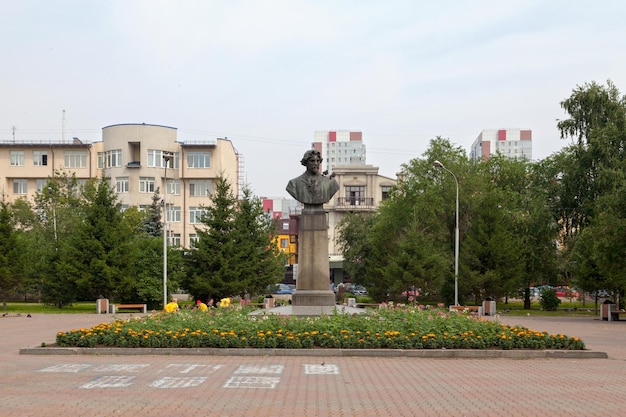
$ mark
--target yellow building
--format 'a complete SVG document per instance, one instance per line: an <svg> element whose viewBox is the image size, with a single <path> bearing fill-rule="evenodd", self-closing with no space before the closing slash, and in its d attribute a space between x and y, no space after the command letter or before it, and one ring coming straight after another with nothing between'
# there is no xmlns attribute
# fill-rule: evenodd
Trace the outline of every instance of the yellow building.
<svg viewBox="0 0 626 417"><path fill-rule="evenodd" d="M239 194L242 159L229 140L187 141L177 139L177 128L148 124L120 124L103 127L102 142L84 143L75 137L72 141L10 141L0 142L0 191L9 203L23 197L30 199L45 186L48 177L52 177L57 170L70 174L74 173L80 182L97 177L103 173L110 178L112 185L124 207L135 206L145 208L151 205L154 192L158 189L164 198L167 209L167 226L170 245L188 246L196 237L194 226L198 224L201 206L209 205L215 179L221 175L229 182L234 195Z"/></svg>

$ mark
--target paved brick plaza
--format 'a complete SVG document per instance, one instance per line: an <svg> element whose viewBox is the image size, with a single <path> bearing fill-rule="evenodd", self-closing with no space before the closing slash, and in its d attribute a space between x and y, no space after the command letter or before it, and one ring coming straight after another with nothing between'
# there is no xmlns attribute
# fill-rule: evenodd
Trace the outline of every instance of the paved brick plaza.
<svg viewBox="0 0 626 417"><path fill-rule="evenodd" d="M209 415L219 417L248 415L263 416L587 416L626 416L626 322L602 322L595 318L500 317L502 323L523 325L535 330L581 337L591 350L606 352L610 359L451 359L356 357L190 356L163 355L134 356L50 355L20 355L18 350L53 342L57 331L91 326L112 318L94 315L36 315L31 318L12 316L0 317L0 358L0 416L180 416Z"/></svg>

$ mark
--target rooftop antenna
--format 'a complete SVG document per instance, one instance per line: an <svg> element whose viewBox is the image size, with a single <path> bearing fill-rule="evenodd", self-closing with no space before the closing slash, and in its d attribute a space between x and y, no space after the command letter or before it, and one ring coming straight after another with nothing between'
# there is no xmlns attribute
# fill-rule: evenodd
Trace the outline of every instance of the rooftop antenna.
<svg viewBox="0 0 626 417"><path fill-rule="evenodd" d="M12 126L12 134L13 142L15 142L15 136L16 126Z"/></svg>
<svg viewBox="0 0 626 417"><path fill-rule="evenodd" d="M62 128L61 139L61 143L65 143L65 110L62 110Z"/></svg>

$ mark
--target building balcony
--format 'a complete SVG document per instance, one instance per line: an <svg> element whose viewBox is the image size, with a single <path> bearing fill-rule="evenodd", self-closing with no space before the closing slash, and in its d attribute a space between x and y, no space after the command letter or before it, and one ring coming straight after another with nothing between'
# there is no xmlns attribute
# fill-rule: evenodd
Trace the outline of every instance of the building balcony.
<svg viewBox="0 0 626 417"><path fill-rule="evenodd" d="M127 168L141 168L141 162L139 161L131 161L127 163Z"/></svg>
<svg viewBox="0 0 626 417"><path fill-rule="evenodd" d="M374 209L374 198L343 197L337 197L337 204L335 208L345 210L361 210L365 211Z"/></svg>

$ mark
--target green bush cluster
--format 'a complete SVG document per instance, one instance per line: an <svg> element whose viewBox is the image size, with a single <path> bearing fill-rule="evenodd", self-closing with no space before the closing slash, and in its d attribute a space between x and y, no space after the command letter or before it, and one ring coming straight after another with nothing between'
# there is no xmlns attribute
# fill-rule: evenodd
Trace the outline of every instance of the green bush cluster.
<svg viewBox="0 0 626 417"><path fill-rule="evenodd" d="M550 311L556 311L561 301L557 296L555 291L551 289L544 289L541 294L540 304L543 310Z"/></svg>
<svg viewBox="0 0 626 417"><path fill-rule="evenodd" d="M367 314L357 315L338 314L316 317L304 317L269 315L249 315L250 309L213 309L208 312L192 311L181 311L177 313L160 313L145 317L100 324L91 328L77 329L57 334L56 341L58 346L86 347L109 346L119 347L180 348L274 348L291 349L314 348L369 349L486 349L490 348L511 349L556 349L579 350L584 349L584 342L578 338L535 331L519 326L510 326L468 315L435 308L424 308L401 307L389 309L369 310Z"/></svg>

